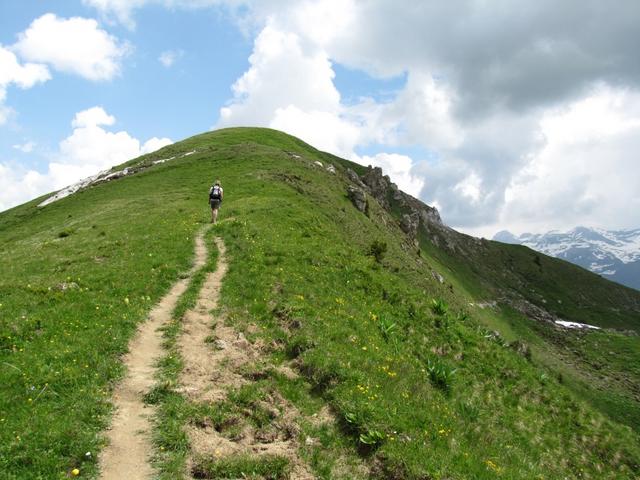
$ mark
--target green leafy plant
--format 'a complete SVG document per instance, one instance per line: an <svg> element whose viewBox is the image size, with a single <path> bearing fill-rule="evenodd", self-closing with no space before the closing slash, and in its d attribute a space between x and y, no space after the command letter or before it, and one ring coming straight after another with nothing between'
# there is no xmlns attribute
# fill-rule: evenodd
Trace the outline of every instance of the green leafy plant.
<svg viewBox="0 0 640 480"><path fill-rule="evenodd" d="M397 328L397 324L391 320L383 317L380 317L378 324L378 327L384 339L388 341L392 335L396 332Z"/></svg>
<svg viewBox="0 0 640 480"><path fill-rule="evenodd" d="M443 300L439 299L433 299L430 306L433 313L437 315L442 316L446 315L448 311L448 305Z"/></svg>
<svg viewBox="0 0 640 480"><path fill-rule="evenodd" d="M385 435L379 431L374 429L367 429L366 431L360 434L358 438L360 443L364 445L371 446L377 446L381 444L385 439Z"/></svg>
<svg viewBox="0 0 640 480"><path fill-rule="evenodd" d="M427 370L431 383L436 387L446 392L450 391L455 374L457 370L452 368L447 364L437 359L429 359L427 362Z"/></svg>

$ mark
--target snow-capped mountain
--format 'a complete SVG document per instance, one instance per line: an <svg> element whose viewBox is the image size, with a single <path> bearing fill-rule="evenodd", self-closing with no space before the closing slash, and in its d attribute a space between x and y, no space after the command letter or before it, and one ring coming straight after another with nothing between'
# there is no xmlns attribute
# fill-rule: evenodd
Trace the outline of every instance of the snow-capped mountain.
<svg viewBox="0 0 640 480"><path fill-rule="evenodd" d="M500 242L524 245L534 250L571 262L609 279L636 289L640 290L640 229L611 231L600 229L581 227L577 227L568 232L553 231L543 234L535 234L525 233L517 237L507 231L498 232L492 239Z"/></svg>

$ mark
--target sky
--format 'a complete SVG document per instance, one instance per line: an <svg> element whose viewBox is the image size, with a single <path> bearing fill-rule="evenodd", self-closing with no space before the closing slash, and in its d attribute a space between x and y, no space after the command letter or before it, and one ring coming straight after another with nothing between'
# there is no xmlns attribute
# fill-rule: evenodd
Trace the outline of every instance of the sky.
<svg viewBox="0 0 640 480"><path fill-rule="evenodd" d="M591 0L537 1L477 0L425 1L401 0L23 0L0 0L0 212L150 151L204 131L232 126L264 126L286 131L321 149L366 165L380 166L403 190L438 208L445 223L466 233L489 238L504 228L516 233L567 230L579 225L611 229L640 228L640 27L640 1L607 2Z"/></svg>

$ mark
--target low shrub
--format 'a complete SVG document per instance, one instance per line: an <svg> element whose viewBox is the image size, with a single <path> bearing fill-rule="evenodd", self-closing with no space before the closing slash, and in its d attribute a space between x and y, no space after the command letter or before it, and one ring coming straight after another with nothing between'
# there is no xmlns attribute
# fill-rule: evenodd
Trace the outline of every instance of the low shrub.
<svg viewBox="0 0 640 480"><path fill-rule="evenodd" d="M387 251L387 243L383 241L378 240L374 240L370 245L367 254L369 256L373 256L377 263L381 263Z"/></svg>

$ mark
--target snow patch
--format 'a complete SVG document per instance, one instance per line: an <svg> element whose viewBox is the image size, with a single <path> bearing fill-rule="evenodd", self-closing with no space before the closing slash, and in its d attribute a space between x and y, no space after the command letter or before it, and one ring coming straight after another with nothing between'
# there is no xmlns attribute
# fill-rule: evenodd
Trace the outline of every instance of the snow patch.
<svg viewBox="0 0 640 480"><path fill-rule="evenodd" d="M128 167L122 170L114 172L110 172L110 170L105 170L100 172L95 175L83 179L78 182L68 186L49 197L36 206L43 207L77 192L92 185L103 182L114 180L137 172L147 167L141 166L133 170ZM198 152L197 150L193 150L180 155L153 161L151 165L161 164L174 159L188 156Z"/></svg>
<svg viewBox="0 0 640 480"><path fill-rule="evenodd" d="M563 327L573 329L592 329L599 330L602 328L595 326L581 323L577 322L566 321L560 320L556 320L555 323L556 324Z"/></svg>
<svg viewBox="0 0 640 480"><path fill-rule="evenodd" d="M86 178L59 191L36 206L43 207L54 202L66 197L78 191L83 188L85 188L94 183L103 177L105 177L109 174L109 170L99 172L98 174Z"/></svg>
<svg viewBox="0 0 640 480"><path fill-rule="evenodd" d="M156 160L152 162L153 165L165 163L166 162L172 160L176 158L175 156L171 157L168 157L170 158Z"/></svg>

